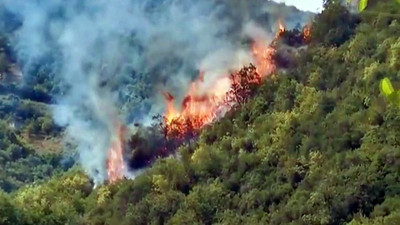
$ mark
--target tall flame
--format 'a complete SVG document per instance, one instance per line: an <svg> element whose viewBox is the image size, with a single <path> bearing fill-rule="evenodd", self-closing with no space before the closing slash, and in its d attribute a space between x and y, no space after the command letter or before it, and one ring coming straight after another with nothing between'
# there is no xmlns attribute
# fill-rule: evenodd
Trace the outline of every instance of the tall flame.
<svg viewBox="0 0 400 225"><path fill-rule="evenodd" d="M306 41L310 41L311 37L311 27L310 25L306 25L306 27L305 25L302 32L303 40Z"/></svg>
<svg viewBox="0 0 400 225"><path fill-rule="evenodd" d="M167 110L165 116L165 120L168 130L167 132L177 132L183 135L189 131L186 129L197 130L210 123L216 119L224 106L224 100L225 94L229 89L230 85L230 81L228 77L221 77L209 87L203 83L204 75L201 73L198 79L191 83L189 90L182 102L180 111L177 110L174 105L174 97L169 93L164 94L166 100Z"/></svg>
<svg viewBox="0 0 400 225"><path fill-rule="evenodd" d="M179 136L183 136L192 131L198 130L218 119L222 112L229 110L232 104L227 104L226 99L229 99L228 93L231 89L233 84L242 78L226 75L221 77L210 86L204 85L204 73L200 73L198 80L192 82L188 91L181 104L181 110L177 110L174 105L174 97L169 93L164 93L167 109L165 116L165 120L167 129L167 133L173 133ZM251 50L253 57L253 63L255 64L257 73L256 77L249 77L245 79L255 79L246 81L250 83L259 83L265 76L274 72L275 68L273 61L273 56L275 52L274 48L266 44L266 42L259 40L255 40L252 45Z"/></svg>
<svg viewBox="0 0 400 225"><path fill-rule="evenodd" d="M245 84L259 84L265 76L274 72L276 68L274 62L273 57L275 53L275 49L265 41L258 39L253 41L251 48L252 57L254 66L241 71L237 71L230 75L226 74L218 78L209 84L207 84L203 81L207 78L205 71L200 72L198 79L192 82L187 93L180 104L180 109L176 108L174 103L175 99L174 96L167 92L163 93L166 103L166 111L164 119L167 135L177 135L177 137L184 137L192 132L200 129L218 119L222 113L226 111L243 99L236 97L237 91L243 91L243 89L234 90L235 87L240 86L242 81ZM114 183L119 180L123 179L125 167L123 158L124 130L123 126L118 125L115 129L115 134L111 141L111 145L108 154L107 165L108 179L110 183ZM276 39L286 30L279 20L278 24L279 28ZM248 90L244 90L244 96Z"/></svg>
<svg viewBox="0 0 400 225"><path fill-rule="evenodd" d="M275 65L272 58L275 53L275 49L271 46L267 46L262 40L257 40L253 42L252 47L252 52L257 70L258 73L263 76L263 75L272 73L275 69Z"/></svg>
<svg viewBox="0 0 400 225"><path fill-rule="evenodd" d="M124 167L123 152L123 147L124 141L123 139L124 127L120 125L116 126L116 127L114 136L112 138L110 148L108 154L107 165L107 169L108 179L109 183L114 183L122 179L123 179L124 175L125 165Z"/></svg>
<svg viewBox="0 0 400 225"><path fill-rule="evenodd" d="M277 37L281 36L286 30L285 26L282 24L280 18L278 21L278 30Z"/></svg>

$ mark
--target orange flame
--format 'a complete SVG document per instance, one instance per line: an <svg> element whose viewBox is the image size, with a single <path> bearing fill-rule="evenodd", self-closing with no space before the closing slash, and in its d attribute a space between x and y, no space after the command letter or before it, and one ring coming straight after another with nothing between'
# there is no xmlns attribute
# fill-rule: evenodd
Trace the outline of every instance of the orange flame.
<svg viewBox="0 0 400 225"><path fill-rule="evenodd" d="M253 42L252 47L252 51L255 62L256 68L257 68L257 72L262 76L272 73L275 69L275 65L272 58L275 53L275 49L273 47L265 45L262 40L257 40Z"/></svg>
<svg viewBox="0 0 400 225"><path fill-rule="evenodd" d="M168 123L172 122L175 118L179 117L179 115L174 106L174 98L170 93L166 92L165 91L164 96L166 101L167 111L165 117L165 118Z"/></svg>
<svg viewBox="0 0 400 225"><path fill-rule="evenodd" d="M234 91L232 87L239 84L244 80L249 84L258 84L269 74L273 73L276 69L273 60L275 49L260 39L253 42L251 49L254 64L256 68L250 67L243 71L238 71L230 75L221 76L210 85L206 85L204 81L205 77L205 73L201 72L198 79L191 83L188 93L184 97L179 109L175 108L174 96L167 92L163 93L166 101L166 111L164 119L166 126L166 135L172 135L177 134L180 138L194 131L195 132L219 118L222 113L230 109L240 101L231 96ZM108 179L110 183L114 183L124 178L123 144L124 144L123 136L125 127L117 125L115 135L111 143L110 149L108 153L107 165ZM285 27L279 22L279 31L275 37L278 37L285 32ZM233 102L228 101L233 98Z"/></svg>
<svg viewBox="0 0 400 225"><path fill-rule="evenodd" d="M194 131L199 129L215 120L218 116L218 114L223 107L225 93L229 90L230 80L223 77L219 79L210 87L206 87L203 82L204 76L201 72L199 79L194 82L193 81L187 94L184 98L181 104L181 111L176 111L174 104L174 97L169 93L164 93L165 101L166 99L167 111L165 117L165 121L167 125L168 132L177 132L183 135L188 132L187 128ZM209 90L205 92L204 90Z"/></svg>
<svg viewBox="0 0 400 225"><path fill-rule="evenodd" d="M306 25L306 27L305 25L302 32L303 40L305 41L309 41L311 38L311 27L310 25Z"/></svg>
<svg viewBox="0 0 400 225"><path fill-rule="evenodd" d="M176 132L178 136L183 136L189 132L198 130L218 119L222 112L230 109L231 104L227 104L226 99L229 98L228 94L233 84L240 78L233 76L222 76L210 86L212 87L204 85L204 73L200 73L198 80L194 81L191 85L187 95L184 98L181 104L181 109L179 112L174 106L174 97L169 93L164 93L167 109L165 116L165 120L167 129L167 135ZM257 73L256 77L246 78L247 79L256 79L254 80L248 80L249 83L257 84L268 74L270 74L276 69L272 58L276 51L261 40L256 40L252 45L252 52Z"/></svg>
<svg viewBox="0 0 400 225"><path fill-rule="evenodd" d="M280 18L278 21L278 30L277 37L281 36L286 30L285 26L282 24Z"/></svg>
<svg viewBox="0 0 400 225"><path fill-rule="evenodd" d="M115 137L111 140L111 145L108 154L107 165L107 169L108 179L109 183L114 183L124 178L124 170L125 168L123 158L123 139L124 127L122 126L117 126L115 133Z"/></svg>

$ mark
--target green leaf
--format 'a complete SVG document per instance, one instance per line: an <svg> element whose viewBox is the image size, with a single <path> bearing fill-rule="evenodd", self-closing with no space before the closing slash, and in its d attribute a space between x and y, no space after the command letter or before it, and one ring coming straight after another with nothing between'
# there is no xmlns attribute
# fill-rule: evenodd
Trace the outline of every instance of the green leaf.
<svg viewBox="0 0 400 225"><path fill-rule="evenodd" d="M396 101L393 103L399 107L400 107L400 90L394 93L396 93L396 94L393 100L394 101Z"/></svg>
<svg viewBox="0 0 400 225"><path fill-rule="evenodd" d="M394 89L392 85L390 80L387 78L385 78L381 80L380 87L382 93L387 97L388 97L394 93Z"/></svg>
<svg viewBox="0 0 400 225"><path fill-rule="evenodd" d="M388 101L392 104L397 105L395 106L400 107L400 90L396 91L393 92L387 96L386 97Z"/></svg>
<svg viewBox="0 0 400 225"><path fill-rule="evenodd" d="M359 12L360 12L364 11L367 6L368 2L368 0L360 0L359 5Z"/></svg>
<svg viewBox="0 0 400 225"><path fill-rule="evenodd" d="M393 104L397 106L400 106L400 99L399 95L400 93L398 92L394 92L390 94L391 95L386 96L388 100L391 104Z"/></svg>

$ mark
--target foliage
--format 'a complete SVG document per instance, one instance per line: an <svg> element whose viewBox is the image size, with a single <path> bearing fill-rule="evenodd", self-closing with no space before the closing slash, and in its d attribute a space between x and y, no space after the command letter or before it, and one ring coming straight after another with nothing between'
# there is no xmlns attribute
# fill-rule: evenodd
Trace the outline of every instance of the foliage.
<svg viewBox="0 0 400 225"><path fill-rule="evenodd" d="M125 180L112 185L98 187L93 190L89 181L81 172L73 171L40 184L25 187L11 195L0 194L0 212L7 212L7 216L0 215L0 219L25 224L245 224L353 224L397 224L400 217L400 110L386 101L385 96L380 94L381 79L387 77L393 87L384 86L385 93L396 90L399 77L397 61L400 23L393 18L383 21L381 14L356 18L333 0L314 22L311 45L300 55L295 56L298 66L270 77L255 92L254 96L201 133L196 143L189 143L178 150L176 157L157 159L154 165L134 180ZM25 153L6 140L6 145L15 156ZM374 5L376 11L392 5L384 2ZM146 146L137 136L136 143ZM0 133L0 137L5 137L7 133ZM368 8L362 13L368 13ZM388 26L381 25L388 22Z"/></svg>
<svg viewBox="0 0 400 225"><path fill-rule="evenodd" d="M324 12L318 15L315 21L312 26L312 37L314 42L320 43L325 45L329 45L338 46L342 44L350 38L354 33L354 29L359 22L359 20L357 16L350 13L345 7L341 5L340 1L331 1L326 4Z"/></svg>
<svg viewBox="0 0 400 225"><path fill-rule="evenodd" d="M364 11L368 4L368 0L361 0L359 3L359 10L360 12Z"/></svg>
<svg viewBox="0 0 400 225"><path fill-rule="evenodd" d="M10 225L19 224L20 221L18 212L16 207L12 204L10 199L4 192L0 191L0 224L5 225Z"/></svg>
<svg viewBox="0 0 400 225"><path fill-rule="evenodd" d="M46 93L40 94L36 91L6 80L7 76L15 76L15 72L11 72L10 68L15 66L12 52L6 36L0 33L0 138L0 165L2 169L0 172L0 189L9 192L19 188L23 185L48 177L61 171L61 167L58 163L62 157L46 150L46 145L49 139L50 134L55 140L59 134L61 129L54 124L50 114L49 105L36 101L41 99ZM40 79L49 86L54 85L47 79L42 78L46 72L42 71L37 73L37 79ZM43 90L44 93L49 90ZM52 152L55 149L51 148ZM37 144L40 140L41 143Z"/></svg>
<svg viewBox="0 0 400 225"><path fill-rule="evenodd" d="M37 185L33 186L29 185L23 188L14 194L13 200L16 207L21 210L23 222L23 224L55 224L77 224L79 214L83 212L84 206L83 198L86 197L91 190L91 185L87 177L80 172L71 171L67 174L62 176L57 176L44 185Z"/></svg>
<svg viewBox="0 0 400 225"><path fill-rule="evenodd" d="M58 163L61 158L61 156L50 154L39 155L32 150L30 146L25 141L16 131L11 128L9 124L4 121L0 121L0 164L2 169L0 172L0 188L8 192L16 189L21 186L46 177L61 171Z"/></svg>
<svg viewBox="0 0 400 225"><path fill-rule="evenodd" d="M44 65L35 75L35 83L29 80L26 86L19 85L17 81L6 78L15 75L17 68L12 50L6 35L0 33L0 165L2 169L0 172L0 189L10 192L22 186L45 178L62 171L62 166L58 165L62 156L54 154L54 151L59 151L59 146L51 147L45 146L57 142L50 139L57 139L60 133L61 129L55 125L51 117L48 102L49 95L47 94L54 85L50 80L48 71L46 71ZM39 86L45 87L47 88L39 88ZM51 134L52 138L48 138Z"/></svg>

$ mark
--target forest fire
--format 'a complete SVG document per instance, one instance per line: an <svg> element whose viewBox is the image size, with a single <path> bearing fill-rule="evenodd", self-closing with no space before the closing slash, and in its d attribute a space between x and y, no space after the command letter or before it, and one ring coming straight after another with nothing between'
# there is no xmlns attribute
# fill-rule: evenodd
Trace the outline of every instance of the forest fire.
<svg viewBox="0 0 400 225"><path fill-rule="evenodd" d="M275 49L274 48L270 46L266 46L266 44L262 41L258 40L253 42L252 47L252 52L257 70L257 72L261 75L269 74L273 72L275 70L275 66L273 62L272 57L275 53Z"/></svg>
<svg viewBox="0 0 400 225"><path fill-rule="evenodd" d="M282 35L286 30L285 26L282 24L280 18L278 21L278 31L276 35L276 37L278 37Z"/></svg>
<svg viewBox="0 0 400 225"><path fill-rule="evenodd" d="M243 79L246 79L245 83L259 84L266 75L270 74L275 70L275 66L273 62L273 56L275 52L274 48L259 40L255 40L251 47L253 59L255 66L252 76L243 77L238 71L229 76L223 76L215 82L212 87L207 87L203 86L204 73L201 73L198 80L192 83L188 93L184 98L181 104L181 109L179 112L174 106L174 97L169 93L164 94L166 101L167 110L165 116L166 129L167 135L174 135L179 137L183 137L192 132L200 129L204 126L213 122L225 111L229 110L233 105L237 104L238 98L229 95L236 91L231 89L239 82L244 82Z"/></svg>
<svg viewBox="0 0 400 225"><path fill-rule="evenodd" d="M111 141L110 149L109 149L107 161L107 169L108 179L109 183L114 183L120 180L124 177L124 168L123 151L124 139L123 141L124 127L120 125L116 127L116 130L114 136Z"/></svg>
<svg viewBox="0 0 400 225"><path fill-rule="evenodd" d="M311 38L311 26L309 25L305 25L302 31L303 40L305 41L309 41Z"/></svg>
<svg viewBox="0 0 400 225"><path fill-rule="evenodd" d="M237 86L238 82L244 82L248 84L259 84L265 76L274 72L276 68L273 59L275 53L275 49L271 45L267 45L265 41L259 39L252 42L251 51L255 67L250 67L249 71L237 71L229 76L226 75L217 80L212 87L207 87L203 86L204 72L201 72L197 81L192 82L188 93L184 98L181 104L181 110L177 110L174 105L174 97L169 93L164 93L167 109L165 115L166 132L167 136L171 136L184 137L188 134L198 130L218 119L222 112L229 110L232 106L239 103L239 98L231 95L237 94L237 90L232 90ZM278 31L275 38L279 38L286 30L279 19L278 21ZM251 69L255 70L253 73Z"/></svg>
<svg viewBox="0 0 400 225"><path fill-rule="evenodd" d="M167 135L175 135L179 137L183 137L192 132L200 129L204 126L213 122L220 116L222 112L229 110L232 106L239 103L237 97L231 96L233 92L237 94L237 90L233 90L239 82L251 84L259 84L265 76L274 72L276 68L273 59L275 52L274 48L261 39L253 40L251 47L251 51L255 67L250 67L249 71L237 71L229 76L226 75L217 80L212 87L207 87L203 86L204 72L201 72L198 80L192 83L187 95L184 98L181 104L181 111L177 110L174 105L174 97L169 93L164 93L167 108L165 116L166 130ZM279 38L286 30L280 20L278 20L278 31L275 38ZM254 73L251 69L255 69ZM245 74L246 76L241 76Z"/></svg>
<svg viewBox="0 0 400 225"><path fill-rule="evenodd" d="M276 52L273 44L268 44L264 39L255 39L250 47L251 65L247 67L243 65L241 70L232 71L230 74L222 74L213 79L209 71L201 71L198 78L190 84L188 92L184 97L179 107L175 107L175 99L173 95L167 92L163 93L166 104L166 111L161 123L161 132L165 139L152 154L147 156L140 155L140 149L133 155L147 165L158 155L167 155L178 145L188 139L197 136L199 131L205 126L212 123L218 119L226 112L234 107L239 106L245 103L251 95L251 87L255 85L259 85L266 76L274 72L276 68L274 61L274 56ZM123 178L124 174L123 147L123 127L119 126L116 131L116 136L112 142L109 153L107 163L108 179L111 184ZM279 38L285 29L279 20L279 30L275 38ZM140 141L136 141L135 148L139 146Z"/></svg>
<svg viewBox="0 0 400 225"><path fill-rule="evenodd" d="M203 127L203 126L212 122L216 119L225 106L224 101L226 94L229 90L231 82L228 77L222 77L211 87L205 88L203 81L204 75L201 73L197 81L192 82L188 93L184 98L181 104L181 109L179 112L174 106L174 98L171 94L167 93L164 94L167 106L167 110L165 120L167 127L167 134L172 134L173 131L177 136L184 135L190 130L197 130ZM204 92L206 88L206 92Z"/></svg>

